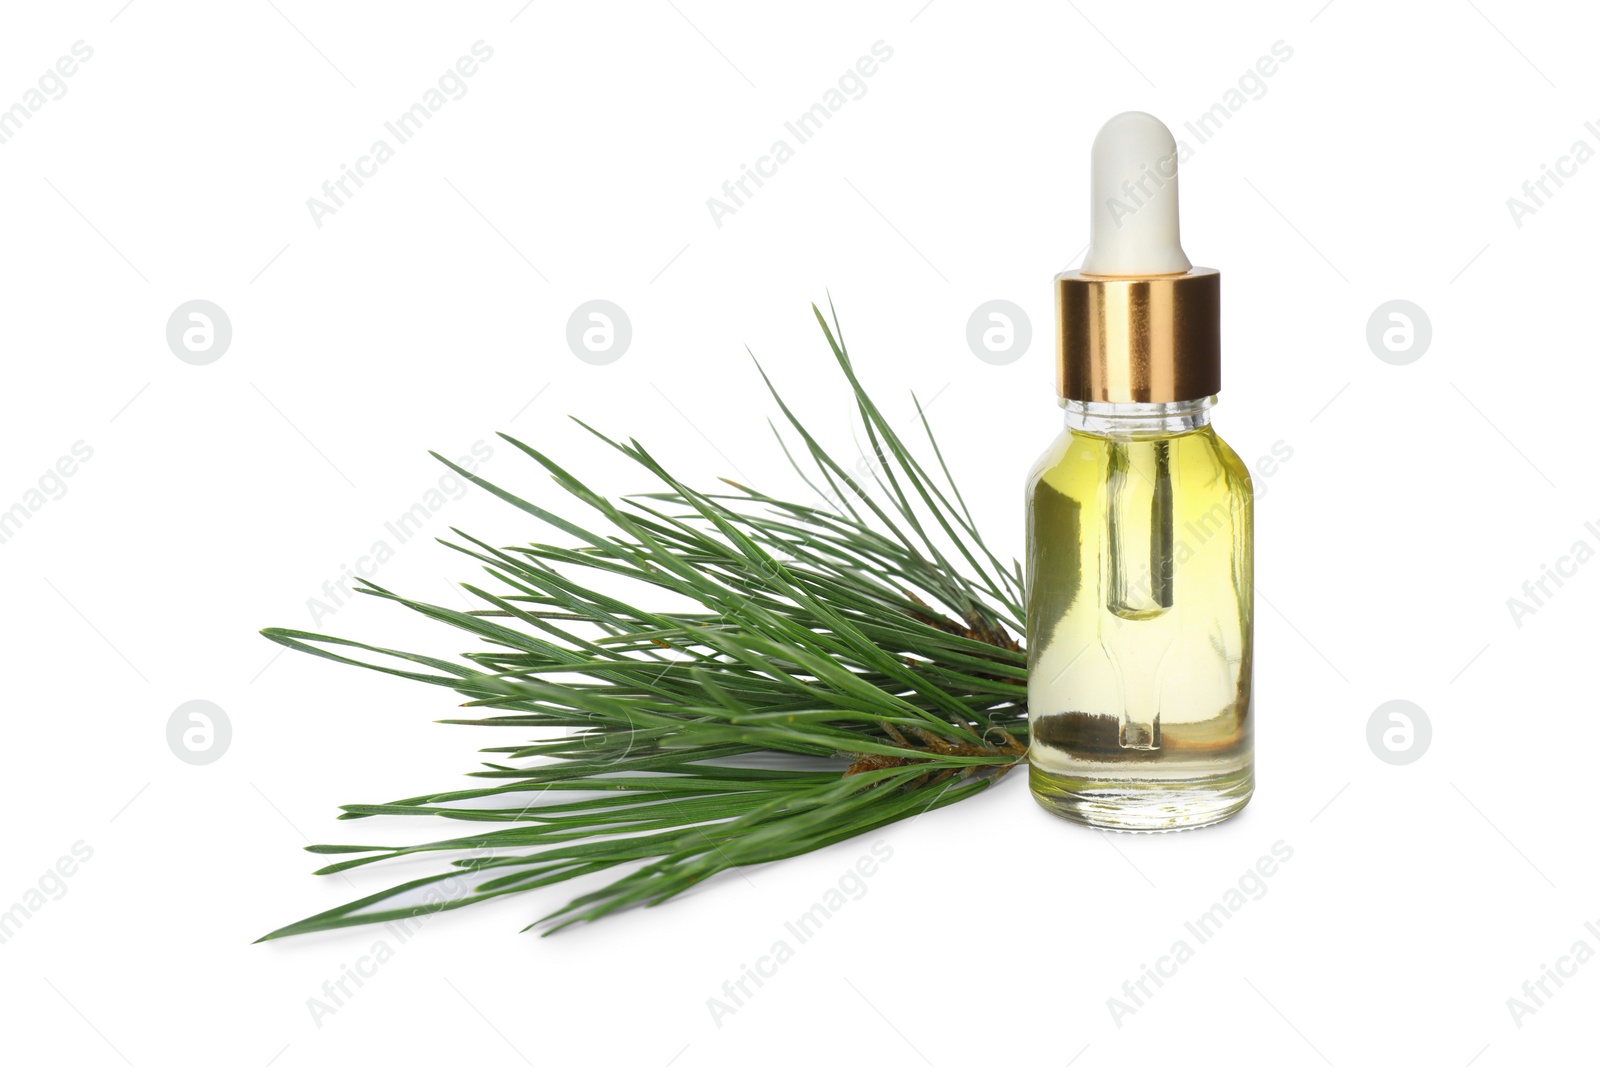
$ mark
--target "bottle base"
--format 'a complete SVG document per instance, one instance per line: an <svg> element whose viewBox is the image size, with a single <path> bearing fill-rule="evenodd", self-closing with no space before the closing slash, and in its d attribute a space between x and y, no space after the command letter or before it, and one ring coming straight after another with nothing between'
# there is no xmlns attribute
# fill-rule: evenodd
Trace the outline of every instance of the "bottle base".
<svg viewBox="0 0 1600 1067"><path fill-rule="evenodd" d="M1125 781L1111 782L1060 775L1030 765L1030 789L1035 799L1043 808L1064 819L1103 830L1154 833L1197 829L1221 822L1243 810L1253 794L1253 772L1249 769L1196 781Z"/></svg>

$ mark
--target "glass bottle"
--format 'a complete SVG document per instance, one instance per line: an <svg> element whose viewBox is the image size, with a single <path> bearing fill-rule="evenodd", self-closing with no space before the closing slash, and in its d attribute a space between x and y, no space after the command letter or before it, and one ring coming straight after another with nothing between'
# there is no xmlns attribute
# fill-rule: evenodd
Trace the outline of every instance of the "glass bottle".
<svg viewBox="0 0 1600 1067"><path fill-rule="evenodd" d="M1210 411L1220 387L1220 274L1191 264L1180 245L1178 221L1178 145L1154 116L1128 111L1104 124L1091 153L1091 243L1082 268L1057 275L1057 390L1066 414L1066 429L1035 465L1027 485L1027 629L1031 788L1040 805L1066 818L1109 830L1160 831L1207 826L1240 811L1253 792L1252 625L1252 489L1247 469L1210 426Z"/></svg>
<svg viewBox="0 0 1600 1067"><path fill-rule="evenodd" d="M1112 830L1166 830L1205 826L1242 809L1253 789L1251 698L1252 570L1252 495L1248 470L1210 426L1211 397L1172 403L1102 403L1065 400L1066 429L1037 462L1029 479L1027 569L1031 788L1041 805L1067 818Z"/></svg>

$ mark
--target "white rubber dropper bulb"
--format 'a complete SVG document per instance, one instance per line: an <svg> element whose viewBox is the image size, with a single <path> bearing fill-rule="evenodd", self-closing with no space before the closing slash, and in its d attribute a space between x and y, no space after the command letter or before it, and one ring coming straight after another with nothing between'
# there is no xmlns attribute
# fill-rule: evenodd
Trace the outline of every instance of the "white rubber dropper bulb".
<svg viewBox="0 0 1600 1067"><path fill-rule="evenodd" d="M1091 153L1091 242L1080 273L1103 276L1146 276L1185 273L1192 267L1180 244L1176 141L1167 127L1152 114L1128 110L1109 119L1096 136Z"/></svg>

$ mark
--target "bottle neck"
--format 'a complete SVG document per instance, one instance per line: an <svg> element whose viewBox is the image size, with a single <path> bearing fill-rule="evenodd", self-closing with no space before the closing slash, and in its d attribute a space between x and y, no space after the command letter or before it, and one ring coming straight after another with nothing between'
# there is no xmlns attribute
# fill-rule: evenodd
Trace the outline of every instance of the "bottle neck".
<svg viewBox="0 0 1600 1067"><path fill-rule="evenodd" d="M1062 400L1067 430L1111 438L1165 436L1196 430L1208 425L1215 395L1191 400L1161 403L1118 403L1071 400Z"/></svg>

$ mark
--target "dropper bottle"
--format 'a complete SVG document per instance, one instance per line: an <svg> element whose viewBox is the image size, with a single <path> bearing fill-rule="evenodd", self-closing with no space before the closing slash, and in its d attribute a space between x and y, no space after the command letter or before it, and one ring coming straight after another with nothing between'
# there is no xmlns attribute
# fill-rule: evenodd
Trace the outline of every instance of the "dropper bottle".
<svg viewBox="0 0 1600 1067"><path fill-rule="evenodd" d="M1220 274L1191 264L1178 239L1178 149L1168 127L1149 114L1127 111L1108 120L1094 141L1091 156L1091 243L1081 269L1057 275L1058 390L1067 426L1032 469L1027 492L1027 590L1031 788L1040 805L1065 818L1110 830L1159 831L1207 826L1240 811L1253 792L1252 707L1252 493L1248 469L1210 427L1210 411L1220 387Z"/></svg>

